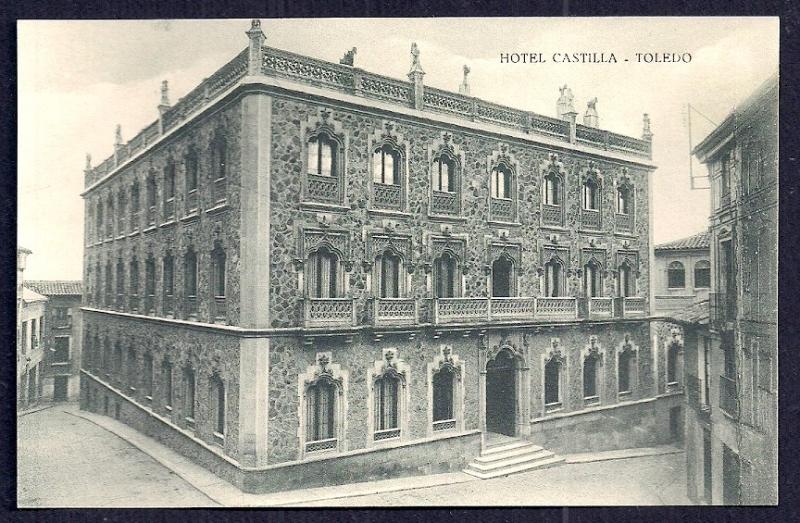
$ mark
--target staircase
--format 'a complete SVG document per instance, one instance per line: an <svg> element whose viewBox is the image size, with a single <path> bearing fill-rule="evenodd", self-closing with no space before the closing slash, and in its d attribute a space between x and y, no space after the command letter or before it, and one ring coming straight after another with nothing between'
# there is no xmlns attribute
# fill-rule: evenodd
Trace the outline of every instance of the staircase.
<svg viewBox="0 0 800 523"><path fill-rule="evenodd" d="M553 466L564 462L564 458L556 455L550 451L524 440L502 435L487 433L486 438L486 444L480 455L473 460L467 467L464 472L480 479L488 479L525 471Z"/></svg>

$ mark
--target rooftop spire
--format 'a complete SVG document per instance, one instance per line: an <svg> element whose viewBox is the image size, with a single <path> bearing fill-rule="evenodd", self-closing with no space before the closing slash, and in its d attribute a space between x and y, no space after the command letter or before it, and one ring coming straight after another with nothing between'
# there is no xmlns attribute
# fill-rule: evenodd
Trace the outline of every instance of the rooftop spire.
<svg viewBox="0 0 800 523"><path fill-rule="evenodd" d="M459 94L470 95L470 88L468 82L468 74L470 73L470 69L466 63L463 67L463 80L459 88Z"/></svg>
<svg viewBox="0 0 800 523"><path fill-rule="evenodd" d="M163 79L161 86L161 95L160 106L170 107L168 81Z"/></svg>
<svg viewBox="0 0 800 523"><path fill-rule="evenodd" d="M419 59L420 52L415 41L411 46L411 55L412 61L410 71L408 75L409 80L413 83L414 103L414 108L418 110L422 110L423 106L424 86L423 81L423 77L425 73L421 66Z"/></svg>
<svg viewBox="0 0 800 523"><path fill-rule="evenodd" d="M352 49L346 52L339 62L340 64L350 66L354 66L354 58L357 51L357 47L352 47Z"/></svg>
<svg viewBox="0 0 800 523"><path fill-rule="evenodd" d="M643 113L643 126L642 139L647 140L652 140L653 134L651 130L651 123L650 118L648 113Z"/></svg>
<svg viewBox="0 0 800 523"><path fill-rule="evenodd" d="M85 171L90 171L92 168L92 163L91 165L92 159L91 154L87 152L86 155Z"/></svg>
<svg viewBox="0 0 800 523"><path fill-rule="evenodd" d="M411 55L412 61L409 76L415 74L425 74L425 73L421 66L419 59L420 52L418 46L414 41L411 46Z"/></svg>
<svg viewBox="0 0 800 523"><path fill-rule="evenodd" d="M249 46L248 75L259 75L261 71L261 65L263 54L263 47L266 37L261 28L261 22L257 19L253 19L251 22L251 28L246 33L250 41Z"/></svg>
<svg viewBox="0 0 800 523"><path fill-rule="evenodd" d="M599 127L599 119L597 110L596 105L598 100L596 97L588 101L587 105L587 109L584 115L584 125L586 126L595 128Z"/></svg>
<svg viewBox="0 0 800 523"><path fill-rule="evenodd" d="M578 114L574 107L574 96L570 88L569 89L566 84L564 86L559 88L560 96L557 102L557 117L561 119L569 119L566 115L573 114Z"/></svg>
<svg viewBox="0 0 800 523"><path fill-rule="evenodd" d="M115 140L114 145L117 146L121 146L123 143L121 129L121 125L117 124L115 132Z"/></svg>

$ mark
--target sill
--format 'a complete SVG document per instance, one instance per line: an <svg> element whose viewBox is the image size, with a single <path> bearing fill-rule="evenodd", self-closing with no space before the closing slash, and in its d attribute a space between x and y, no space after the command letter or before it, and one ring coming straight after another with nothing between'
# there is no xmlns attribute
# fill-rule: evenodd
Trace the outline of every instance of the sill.
<svg viewBox="0 0 800 523"><path fill-rule="evenodd" d="M578 228L578 232L584 234L601 234L604 232L602 228L587 228L582 226Z"/></svg>
<svg viewBox="0 0 800 523"><path fill-rule="evenodd" d="M172 406L168 405L165 405L164 407L166 411L172 412L173 410Z"/></svg>
<svg viewBox="0 0 800 523"><path fill-rule="evenodd" d="M199 218L199 210L197 209L193 209L192 211L188 211L186 215L180 218L181 223L182 222L186 222L193 221Z"/></svg>
<svg viewBox="0 0 800 523"><path fill-rule="evenodd" d="M155 224L149 224L143 231L143 233L147 234L152 232L156 230L157 228Z"/></svg>
<svg viewBox="0 0 800 523"><path fill-rule="evenodd" d="M629 391L619 391L618 394L618 399L622 400L624 398L629 398L632 396L632 392L628 390Z"/></svg>
<svg viewBox="0 0 800 523"><path fill-rule="evenodd" d="M208 214L214 214L223 212L228 210L229 208L226 200L222 200L214 204L211 208L204 210Z"/></svg>
<svg viewBox="0 0 800 523"><path fill-rule="evenodd" d="M129 391L131 392L135 392L138 390L134 387L129 387Z"/></svg>
<svg viewBox="0 0 800 523"><path fill-rule="evenodd" d="M147 395L146 397L145 395L145 399L150 402L152 402L152 398L153 399L151 395Z"/></svg>
<svg viewBox="0 0 800 523"><path fill-rule="evenodd" d="M176 224L176 221L174 217L172 217L172 218L160 224L159 227L165 227L172 226Z"/></svg>
<svg viewBox="0 0 800 523"><path fill-rule="evenodd" d="M122 240L126 238L126 236L125 234L121 234L114 239L117 240Z"/></svg>
<svg viewBox="0 0 800 523"><path fill-rule="evenodd" d="M429 212L426 217L431 221L440 221L458 223L466 223L467 219L466 217L458 215L445 215L437 214Z"/></svg>
<svg viewBox="0 0 800 523"><path fill-rule="evenodd" d="M347 212L351 210L350 207L342 204L319 202L305 200L301 201L299 205L301 210L310 210L315 211L320 210L324 211L341 212Z"/></svg>
<svg viewBox="0 0 800 523"><path fill-rule="evenodd" d="M225 436L223 436L225 435L215 431L213 433L214 442L220 446L224 446Z"/></svg>
<svg viewBox="0 0 800 523"><path fill-rule="evenodd" d="M488 220L487 223L492 226L519 226L523 225L520 222L514 221L511 222L498 220Z"/></svg>
<svg viewBox="0 0 800 523"><path fill-rule="evenodd" d="M52 362L50 366L57 367L69 366L70 364L69 360L64 362Z"/></svg>
<svg viewBox="0 0 800 523"><path fill-rule="evenodd" d="M588 397L584 397L583 400L584 405L587 406L599 405L600 404L600 400L599 396L590 396Z"/></svg>
<svg viewBox="0 0 800 523"><path fill-rule="evenodd" d="M632 238L630 239L638 238L638 234L632 231L623 231L615 230L614 233L615 236L621 237Z"/></svg>
<svg viewBox="0 0 800 523"><path fill-rule="evenodd" d="M387 209L375 208L369 208L368 210L369 214L372 214L382 216L402 218L411 218L412 215L410 213L400 210Z"/></svg>
<svg viewBox="0 0 800 523"><path fill-rule="evenodd" d="M141 232L137 227L137 229L127 234L128 237L133 237L139 234Z"/></svg>
<svg viewBox="0 0 800 523"><path fill-rule="evenodd" d="M545 407L545 415L561 412L564 410L563 404L559 402L560 403L546 404Z"/></svg>
<svg viewBox="0 0 800 523"><path fill-rule="evenodd" d="M193 429L195 428L195 422L194 418L186 416L184 419L189 427Z"/></svg>

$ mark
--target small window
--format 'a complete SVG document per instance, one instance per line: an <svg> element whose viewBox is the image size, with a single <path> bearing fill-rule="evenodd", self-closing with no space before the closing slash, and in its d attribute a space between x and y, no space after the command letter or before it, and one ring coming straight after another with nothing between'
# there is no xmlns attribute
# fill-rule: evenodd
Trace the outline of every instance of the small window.
<svg viewBox="0 0 800 523"><path fill-rule="evenodd" d="M225 433L225 416L226 412L225 401L225 388L222 380L219 376L215 375L211 378L212 388L212 395L214 418L214 429L217 434L224 435Z"/></svg>
<svg viewBox="0 0 800 523"><path fill-rule="evenodd" d="M549 205L561 205L561 181L558 175L551 173L545 177L545 203Z"/></svg>
<svg viewBox="0 0 800 523"><path fill-rule="evenodd" d="M678 369L678 361L680 346L674 343L669 346L668 350L667 359L667 383L675 383L678 381L678 377L677 373Z"/></svg>
<svg viewBox="0 0 800 523"><path fill-rule="evenodd" d="M456 183L455 162L447 155L441 155L436 160L434 166L434 189L441 192L456 192Z"/></svg>
<svg viewBox="0 0 800 523"><path fill-rule="evenodd" d="M335 143L328 135L323 133L310 139L308 145L307 169L309 174L321 176L333 177L337 176L335 161L336 159L336 147Z"/></svg>
<svg viewBox="0 0 800 523"><path fill-rule="evenodd" d="M631 370L632 362L634 361L633 352L629 350L619 353L618 368L618 391L621 393L630 392L631 388Z"/></svg>
<svg viewBox="0 0 800 523"><path fill-rule="evenodd" d="M633 276L633 272L630 266L625 263L618 268L618 295L621 297L630 297L635 296L635 280Z"/></svg>
<svg viewBox="0 0 800 523"><path fill-rule="evenodd" d="M164 257L163 264L163 283L164 295L170 297L174 295L174 259L172 255L168 255Z"/></svg>
<svg viewBox="0 0 800 523"><path fill-rule="evenodd" d="M53 362L58 363L65 363L69 361L69 337L58 337L54 339L54 349Z"/></svg>
<svg viewBox="0 0 800 523"><path fill-rule="evenodd" d="M674 261L669 264L667 271L668 281L668 288L685 288L685 270L683 264L678 261Z"/></svg>
<svg viewBox="0 0 800 523"><path fill-rule="evenodd" d="M161 373L163 378L164 392L163 391L164 398L164 403L165 407L172 408L173 402L173 378L172 373L173 371L171 362L168 360L163 360L162 367Z"/></svg>
<svg viewBox="0 0 800 523"><path fill-rule="evenodd" d="M396 149L387 144L376 150L373 154L373 181L377 183L395 185L399 185L400 181L400 156Z"/></svg>
<svg viewBox="0 0 800 523"><path fill-rule="evenodd" d="M514 270L513 263L507 256L502 256L492 263L492 271L491 275L492 281L492 297L509 297L513 295L514 289Z"/></svg>
<svg viewBox="0 0 800 523"><path fill-rule="evenodd" d="M226 255L224 250L219 246L217 246L212 253L212 281L214 297L217 298L224 298L226 294Z"/></svg>
<svg viewBox="0 0 800 523"><path fill-rule="evenodd" d="M196 253L190 249L186 254L184 260L184 272L185 294L187 298L196 298L197 294L197 260Z"/></svg>
<svg viewBox="0 0 800 523"><path fill-rule="evenodd" d="M591 262L584 266L584 289L587 297L600 297L603 295L602 288L602 271L599 265L592 260Z"/></svg>
<svg viewBox="0 0 800 523"><path fill-rule="evenodd" d="M190 149L185 158L186 180L186 190L189 192L197 190L199 178L198 173L198 159L196 151L192 148Z"/></svg>
<svg viewBox="0 0 800 523"><path fill-rule="evenodd" d="M630 214L631 206L630 197L631 191L627 186L617 187L617 213L620 214L626 215Z"/></svg>
<svg viewBox="0 0 800 523"><path fill-rule="evenodd" d="M145 266L145 295L151 298L155 296L155 261L151 256L147 258Z"/></svg>
<svg viewBox="0 0 800 523"><path fill-rule="evenodd" d="M227 143L224 137L219 134L215 139L212 148L212 161L214 180L219 180L227 178L228 162L228 156Z"/></svg>
<svg viewBox="0 0 800 523"><path fill-rule="evenodd" d="M442 367L433 377L433 422L454 419L453 397L454 387L454 372L448 367Z"/></svg>
<svg viewBox="0 0 800 523"><path fill-rule="evenodd" d="M594 398L598 396L597 379L599 360L594 356L590 356L584 359L583 387L584 389L584 398Z"/></svg>
<svg viewBox="0 0 800 523"><path fill-rule="evenodd" d="M694 288L710 288L710 263L705 260L701 260L696 263L694 269Z"/></svg>
<svg viewBox="0 0 800 523"><path fill-rule="evenodd" d="M195 416L195 375L194 371L191 367L187 367L184 371L184 413L185 417L193 420Z"/></svg>
<svg viewBox="0 0 800 523"><path fill-rule="evenodd" d="M153 360L152 355L148 353L149 354L145 354L143 361L143 392L146 398L152 398L153 394Z"/></svg>
<svg viewBox="0 0 800 523"><path fill-rule="evenodd" d="M334 298L338 297L338 277L339 263L338 256L327 248L323 246L309 256L309 290L312 298Z"/></svg>
<svg viewBox="0 0 800 523"><path fill-rule="evenodd" d="M503 164L500 164L492 170L492 197L502 199L512 199L512 173L510 168Z"/></svg>
<svg viewBox="0 0 800 523"><path fill-rule="evenodd" d="M402 263L400 257L389 252L386 252L378 259L380 296L383 298L399 298L401 295L402 280L401 267Z"/></svg>

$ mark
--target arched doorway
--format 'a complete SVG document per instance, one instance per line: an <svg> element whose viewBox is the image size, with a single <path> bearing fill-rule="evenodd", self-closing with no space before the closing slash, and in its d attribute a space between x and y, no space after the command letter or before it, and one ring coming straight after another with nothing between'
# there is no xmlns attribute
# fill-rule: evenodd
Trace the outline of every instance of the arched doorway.
<svg viewBox="0 0 800 523"><path fill-rule="evenodd" d="M516 376L515 359L509 350L501 350L492 361L487 362L486 371L486 431L511 436L515 436L516 400Z"/></svg>

